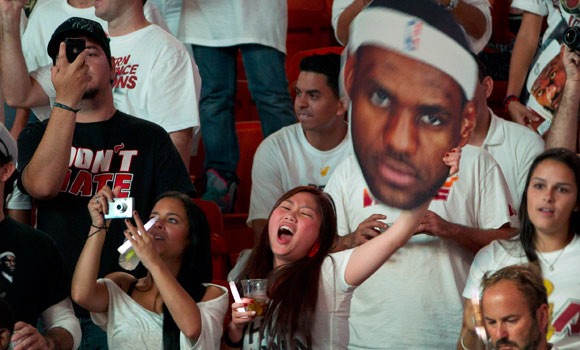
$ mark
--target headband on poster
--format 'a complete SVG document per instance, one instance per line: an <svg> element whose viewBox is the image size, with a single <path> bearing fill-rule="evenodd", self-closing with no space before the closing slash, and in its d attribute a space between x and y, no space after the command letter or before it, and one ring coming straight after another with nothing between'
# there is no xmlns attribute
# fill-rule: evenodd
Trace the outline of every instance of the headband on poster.
<svg viewBox="0 0 580 350"><path fill-rule="evenodd" d="M373 4L361 12L352 23L350 30L348 49L348 54L352 56L361 46L372 45L386 48L408 57L432 66L447 74L456 81L463 91L467 100L472 100L477 82L477 65L471 53L467 47L467 43L461 29L456 23L447 24L447 28L455 26L463 37L464 44L435 27L423 18L403 12L397 9L372 5L379 1L375 0ZM430 12L429 16L437 16L442 13ZM445 14L445 10L440 10Z"/></svg>

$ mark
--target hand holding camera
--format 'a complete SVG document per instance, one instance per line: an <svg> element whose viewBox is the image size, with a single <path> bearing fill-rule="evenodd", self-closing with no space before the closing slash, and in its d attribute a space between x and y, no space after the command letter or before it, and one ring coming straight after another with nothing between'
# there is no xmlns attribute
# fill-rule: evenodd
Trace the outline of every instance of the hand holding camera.
<svg viewBox="0 0 580 350"><path fill-rule="evenodd" d="M120 218L131 218L134 210L134 198L117 198L120 193L121 187L117 187L114 191L105 185L89 202L88 207L92 222L93 227L103 227L108 220Z"/></svg>

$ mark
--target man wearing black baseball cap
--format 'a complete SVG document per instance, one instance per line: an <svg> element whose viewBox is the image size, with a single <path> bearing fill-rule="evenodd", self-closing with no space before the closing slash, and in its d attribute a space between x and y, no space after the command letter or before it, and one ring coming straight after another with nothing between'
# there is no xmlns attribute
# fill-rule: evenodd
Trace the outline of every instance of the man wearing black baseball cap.
<svg viewBox="0 0 580 350"><path fill-rule="evenodd" d="M77 17L71 17L63 22L55 31L52 35L47 48L47 53L52 59L54 64L56 64L56 58L58 54L60 43L68 38L75 37L85 36L90 38L100 45L103 50L108 61L111 62L111 52L109 44L109 39L100 24L94 21L88 19Z"/></svg>
<svg viewBox="0 0 580 350"><path fill-rule="evenodd" d="M10 262L10 273L0 275L0 298L5 299L14 311L16 322L12 339L12 345L20 344L24 349L41 348L75 349L80 345L81 335L79 321L74 315L72 303L69 297L70 287L61 256L52 240L46 234L26 225L17 222L4 215L4 203L6 184L12 184L11 176L14 171L17 158L17 150L16 143L4 125L0 123L0 257ZM46 331L43 336L36 328L39 316L43 321Z"/></svg>
<svg viewBox="0 0 580 350"><path fill-rule="evenodd" d="M57 94L50 118L42 122L28 125L21 133L19 139L19 169L22 173L19 187L32 196L37 204L37 225L54 239L63 254L66 270L71 278L78 257L87 238L82 234L88 231L91 223L86 207L91 197L105 185L114 188L121 187L120 197L134 197L135 209L142 215L148 215L157 196L168 190L176 190L185 193L193 193L193 188L188 173L168 134L159 125L119 112L114 106L111 82L115 76L115 68L110 56L109 44L103 29L95 22L80 18L71 18L63 23L55 32L48 46L48 52L54 57L55 65L52 69L52 81ZM106 235L99 277L120 270L116 248L123 243L123 220L113 220ZM72 63L67 60L65 39L83 39L86 47ZM92 324L86 311L78 309L77 314L81 319L83 335L99 333L100 341L106 343L105 334ZM89 345L94 347L96 342L93 337Z"/></svg>

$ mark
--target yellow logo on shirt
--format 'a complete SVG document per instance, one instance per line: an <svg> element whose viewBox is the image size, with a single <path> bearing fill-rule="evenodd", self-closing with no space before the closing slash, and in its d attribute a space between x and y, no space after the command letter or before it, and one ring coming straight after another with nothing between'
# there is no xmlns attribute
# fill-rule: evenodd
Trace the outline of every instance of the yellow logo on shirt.
<svg viewBox="0 0 580 350"><path fill-rule="evenodd" d="M321 176L324 176L322 177L326 176L330 167L328 166L324 167L326 168L321 168L320 171Z"/></svg>

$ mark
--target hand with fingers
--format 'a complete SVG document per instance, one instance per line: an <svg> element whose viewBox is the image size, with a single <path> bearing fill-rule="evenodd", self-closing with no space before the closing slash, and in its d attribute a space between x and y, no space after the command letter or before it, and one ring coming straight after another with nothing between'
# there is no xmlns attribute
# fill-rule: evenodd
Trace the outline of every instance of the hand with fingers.
<svg viewBox="0 0 580 350"><path fill-rule="evenodd" d="M109 202L112 202L120 193L121 188L119 185L113 192L109 187L105 185L99 191L89 202L88 206L89 214L91 218L91 224L92 228L98 229L102 229L108 227L110 223L110 220L105 220L104 215L108 213L108 208Z"/></svg>
<svg viewBox="0 0 580 350"><path fill-rule="evenodd" d="M232 319L226 331L229 335L229 338L236 342L242 338L244 326L255 319L256 311L238 311L239 308L243 308L247 310L248 305L254 302L252 299L246 298L242 298L240 303L232 303L231 307L232 313Z"/></svg>
<svg viewBox="0 0 580 350"><path fill-rule="evenodd" d="M128 229L124 231L125 237L130 241L137 255L145 267L150 271L155 264L161 264L162 262L158 253L153 244L153 238L144 227L143 223L136 210L133 215L136 225L133 225L129 219L125 219L125 223Z"/></svg>
<svg viewBox="0 0 580 350"><path fill-rule="evenodd" d="M36 328L24 322L20 321L15 324L14 333L11 340L14 345L13 350L45 350L54 349L54 344L46 338L42 336Z"/></svg>
<svg viewBox="0 0 580 350"><path fill-rule="evenodd" d="M444 238L449 238L447 236L450 231L448 228L448 222L432 211L427 210L424 215L415 233L416 234L421 234L421 233L433 236Z"/></svg>
<svg viewBox="0 0 580 350"><path fill-rule="evenodd" d="M379 220L384 220L388 217L382 214L373 214L359 224L355 232L351 233L350 242L350 247L353 248L358 246L377 236L382 232L389 228L389 225Z"/></svg>
<svg viewBox="0 0 580 350"><path fill-rule="evenodd" d="M87 49L80 53L73 63L69 63L66 54L66 46L64 42L60 42L56 63L51 69L51 76L54 87L56 91L56 102L63 104L75 110L87 88L90 79L89 74L89 68L85 61L87 54Z"/></svg>
<svg viewBox="0 0 580 350"><path fill-rule="evenodd" d="M577 85L580 83L580 53L577 51L573 51L565 44L562 58L564 66L566 73L566 84L571 83Z"/></svg>
<svg viewBox="0 0 580 350"><path fill-rule="evenodd" d="M507 109L508 113L513 121L532 129L532 123L538 122L542 119L520 102L516 100L513 100L507 105Z"/></svg>
<svg viewBox="0 0 580 350"><path fill-rule="evenodd" d="M451 152L445 154L443 161L446 165L450 167L449 177L453 175L459 171L459 166L461 154L461 149L462 148L458 147L452 149Z"/></svg>

